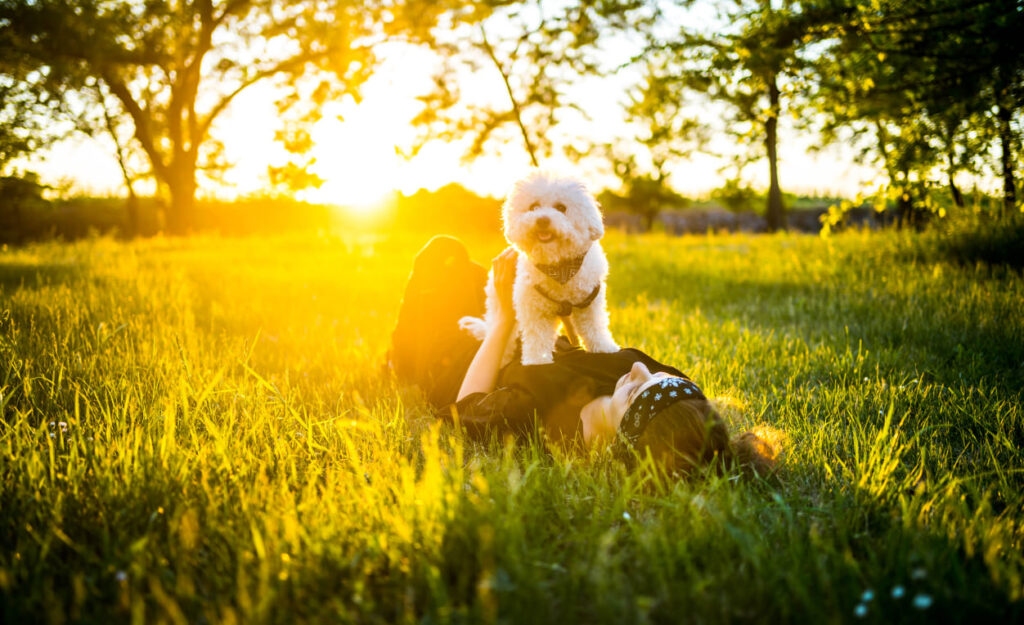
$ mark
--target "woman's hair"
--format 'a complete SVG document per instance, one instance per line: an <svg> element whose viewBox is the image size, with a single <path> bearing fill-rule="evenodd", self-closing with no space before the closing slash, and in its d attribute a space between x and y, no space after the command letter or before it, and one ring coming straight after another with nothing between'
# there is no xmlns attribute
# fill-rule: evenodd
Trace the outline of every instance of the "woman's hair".
<svg viewBox="0 0 1024 625"><path fill-rule="evenodd" d="M706 399L678 401L664 408L652 419L634 445L641 457L649 453L658 467L667 472L687 476L697 473L705 467L710 467L720 473L738 468L746 476L767 476L775 469L777 449L753 432L744 432L730 439L725 422Z"/></svg>

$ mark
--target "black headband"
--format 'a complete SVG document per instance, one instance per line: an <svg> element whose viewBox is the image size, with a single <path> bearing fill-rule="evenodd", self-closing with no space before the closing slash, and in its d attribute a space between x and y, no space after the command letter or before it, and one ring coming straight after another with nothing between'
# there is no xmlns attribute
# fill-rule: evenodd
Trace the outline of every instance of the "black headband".
<svg viewBox="0 0 1024 625"><path fill-rule="evenodd" d="M618 435L615 447L615 454L622 456L632 449L652 419L670 405L685 400L704 400L705 398L699 387L689 379L678 377L666 377L648 387L633 400L623 416L618 428Z"/></svg>

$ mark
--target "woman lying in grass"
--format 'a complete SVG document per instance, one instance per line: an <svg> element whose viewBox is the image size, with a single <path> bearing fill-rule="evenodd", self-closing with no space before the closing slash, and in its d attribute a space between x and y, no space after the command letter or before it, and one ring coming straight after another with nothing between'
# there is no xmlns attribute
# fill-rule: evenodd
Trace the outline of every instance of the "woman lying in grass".
<svg viewBox="0 0 1024 625"><path fill-rule="evenodd" d="M514 252L507 250L492 262L499 303L498 321L480 343L459 330L457 320L464 316L479 316L483 310L483 288L487 273L471 262L463 245L455 239L437 236L417 256L393 338L390 364L400 380L421 386L433 404L459 422L472 436L483 437L498 431L528 436L538 426L550 442L569 446L581 442L589 446L612 445L617 456L630 463L649 454L660 468L683 475L710 467L721 470L735 466L764 475L773 469L773 451L762 439L749 432L730 439L726 425L694 382L678 370L631 348L608 354L589 353L560 338L551 364L520 365L518 357L502 369L501 359L513 330L512 288L516 264Z"/></svg>

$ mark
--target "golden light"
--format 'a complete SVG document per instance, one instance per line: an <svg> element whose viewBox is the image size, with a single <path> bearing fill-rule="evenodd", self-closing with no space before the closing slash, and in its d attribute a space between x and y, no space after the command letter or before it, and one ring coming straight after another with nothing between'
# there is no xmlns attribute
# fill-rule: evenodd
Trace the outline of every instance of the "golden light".
<svg viewBox="0 0 1024 625"><path fill-rule="evenodd" d="M370 212L379 207L400 184L401 164L394 147L399 140L393 118L395 106L372 107L364 106L352 106L342 119L332 116L318 123L313 133L315 145L312 152L317 161L312 170L326 181L321 188L306 194L311 201L343 206L359 212Z"/></svg>

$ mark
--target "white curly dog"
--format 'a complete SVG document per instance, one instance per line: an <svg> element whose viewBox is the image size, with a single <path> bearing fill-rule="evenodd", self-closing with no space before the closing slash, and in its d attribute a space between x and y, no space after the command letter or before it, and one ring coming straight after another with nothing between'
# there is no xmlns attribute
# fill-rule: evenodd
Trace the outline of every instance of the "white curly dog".
<svg viewBox="0 0 1024 625"><path fill-rule="evenodd" d="M515 184L503 206L504 235L518 253L512 302L517 322L512 336L520 336L522 351L521 363L527 365L551 363L560 319L564 320L568 331L577 333L588 351L605 353L619 351L609 329L605 281L608 271L608 263L599 241L604 232L601 212L591 193L578 181L536 171ZM484 319L463 317L459 325L481 341L494 321L497 299L492 271L486 287L486 311ZM516 348L511 341L503 357L503 365L511 361Z"/></svg>

